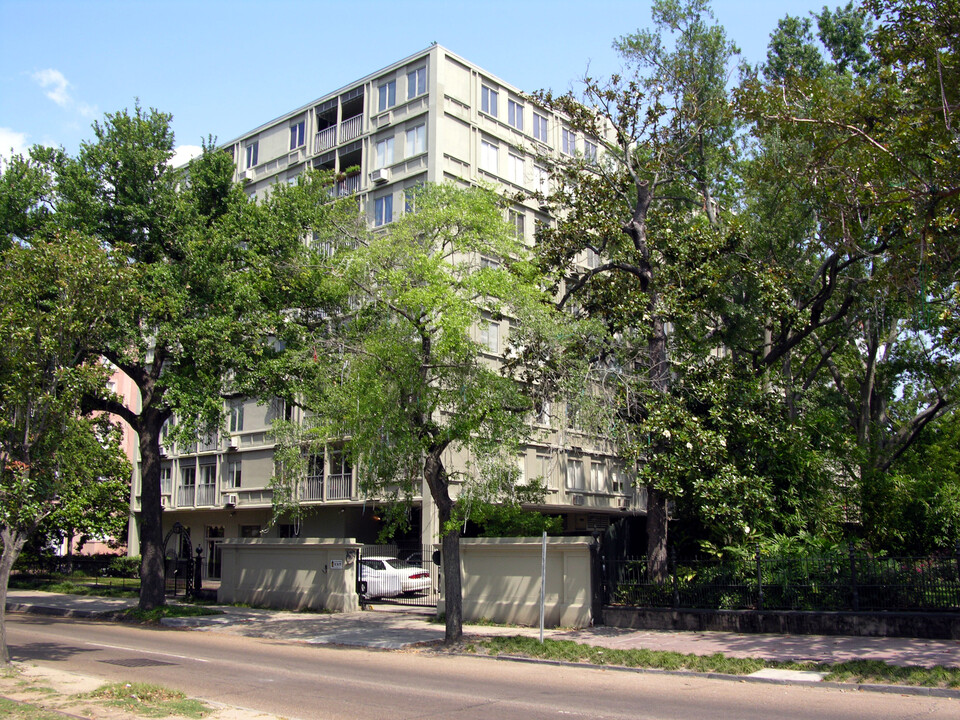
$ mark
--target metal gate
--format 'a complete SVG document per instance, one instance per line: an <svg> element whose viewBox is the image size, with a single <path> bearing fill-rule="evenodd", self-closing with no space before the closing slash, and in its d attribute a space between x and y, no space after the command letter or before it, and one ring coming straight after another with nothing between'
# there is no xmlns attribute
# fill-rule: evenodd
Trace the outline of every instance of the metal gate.
<svg viewBox="0 0 960 720"><path fill-rule="evenodd" d="M194 596L198 594L201 585L200 574L202 551L198 546L195 558L193 554L189 529L176 522L164 538L163 550L165 583L166 594L175 597L179 595ZM170 541L176 535L177 541L171 546Z"/></svg>
<svg viewBox="0 0 960 720"><path fill-rule="evenodd" d="M357 589L362 605L388 604L421 607L436 607L439 596L440 580L440 567L434 561L434 547L429 545L387 544L383 545L363 545L358 558Z"/></svg>

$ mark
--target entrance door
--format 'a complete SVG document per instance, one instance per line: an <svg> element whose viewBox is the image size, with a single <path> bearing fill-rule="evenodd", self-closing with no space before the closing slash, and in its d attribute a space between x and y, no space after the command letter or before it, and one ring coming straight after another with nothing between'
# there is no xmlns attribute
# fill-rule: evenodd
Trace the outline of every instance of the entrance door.
<svg viewBox="0 0 960 720"><path fill-rule="evenodd" d="M205 577L209 579L220 579L221 573L221 546L224 536L224 526L206 526L205 535L206 562L205 565Z"/></svg>

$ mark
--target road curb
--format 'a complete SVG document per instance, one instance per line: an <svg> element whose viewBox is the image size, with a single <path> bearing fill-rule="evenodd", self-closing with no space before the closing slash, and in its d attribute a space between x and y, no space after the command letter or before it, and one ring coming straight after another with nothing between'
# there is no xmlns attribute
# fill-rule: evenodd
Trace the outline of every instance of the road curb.
<svg viewBox="0 0 960 720"><path fill-rule="evenodd" d="M749 683L829 688L841 690L960 699L960 690L927 687L878 684L860 684L829 681L815 682L745 676L720 673L674 670L668 670L657 668L637 668L615 665L602 665L508 655L482 655L470 653L451 653L461 656L522 663L543 664L575 668L584 668L622 672L654 674L722 680Z"/></svg>
<svg viewBox="0 0 960 720"><path fill-rule="evenodd" d="M59 608L47 606L17 603L6 603L6 612L17 612L27 614L73 618L96 619L100 619L109 618L109 614L116 611L106 611L106 613L98 611Z"/></svg>

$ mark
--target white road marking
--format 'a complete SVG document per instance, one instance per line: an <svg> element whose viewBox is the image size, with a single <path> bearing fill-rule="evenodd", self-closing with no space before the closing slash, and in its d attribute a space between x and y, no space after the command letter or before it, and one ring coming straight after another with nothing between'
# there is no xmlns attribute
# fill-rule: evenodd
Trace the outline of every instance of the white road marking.
<svg viewBox="0 0 960 720"><path fill-rule="evenodd" d="M203 663L210 661L192 656L187 656L176 654L145 650L140 648L135 648L97 643L87 642L85 644L97 647L121 650L137 653L158 655L172 657L185 660L190 660Z"/></svg>

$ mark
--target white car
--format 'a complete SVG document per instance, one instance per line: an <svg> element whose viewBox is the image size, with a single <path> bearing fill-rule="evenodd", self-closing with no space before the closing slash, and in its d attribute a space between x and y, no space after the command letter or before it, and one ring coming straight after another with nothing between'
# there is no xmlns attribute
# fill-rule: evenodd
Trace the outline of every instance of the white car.
<svg viewBox="0 0 960 720"><path fill-rule="evenodd" d="M383 556L379 557L363 557L360 562L360 582L365 584L366 591L360 590L366 598L383 597L394 597L402 593L407 594L428 590L431 584L429 572L397 558Z"/></svg>

